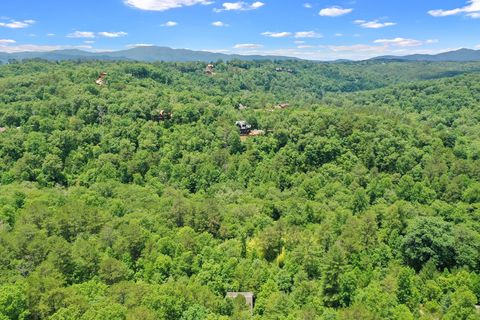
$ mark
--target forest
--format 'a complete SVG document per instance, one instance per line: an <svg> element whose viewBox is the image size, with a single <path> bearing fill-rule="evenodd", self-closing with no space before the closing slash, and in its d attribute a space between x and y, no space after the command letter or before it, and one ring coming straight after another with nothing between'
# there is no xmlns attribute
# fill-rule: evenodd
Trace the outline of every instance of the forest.
<svg viewBox="0 0 480 320"><path fill-rule="evenodd" d="M231 319L326 320L370 319L375 320L471 320L480 319L480 140L480 63L375 61L326 63L302 61L216 61L213 75L205 74L205 63L85 61L50 62L34 59L0 64L0 320L132 320L136 319L223 320ZM234 122L244 121L265 134L251 137L242 136ZM227 292L253 292L255 299L252 311L243 296L228 299ZM107 73L105 85L96 85L95 80L101 72Z"/></svg>

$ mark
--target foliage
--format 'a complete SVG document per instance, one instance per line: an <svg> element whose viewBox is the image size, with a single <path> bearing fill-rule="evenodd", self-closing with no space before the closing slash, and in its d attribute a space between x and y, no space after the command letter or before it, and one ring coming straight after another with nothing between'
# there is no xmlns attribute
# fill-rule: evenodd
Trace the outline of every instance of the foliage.
<svg viewBox="0 0 480 320"><path fill-rule="evenodd" d="M478 63L452 63L396 62L320 63L301 61L217 62L215 76L204 75L204 63L81 62L77 61L51 62L35 60L0 66L0 128L0 203L0 319L418 319L479 319L475 307L480 297L480 76ZM242 119L265 132L265 136L241 137L234 123ZM252 315L243 298L224 298L229 291L254 292L256 299ZM108 73L107 86L95 86L94 81L101 70ZM289 103L289 109L275 109L278 103ZM276 67L291 68L293 72L275 72ZM239 111L239 104L249 107Z"/></svg>

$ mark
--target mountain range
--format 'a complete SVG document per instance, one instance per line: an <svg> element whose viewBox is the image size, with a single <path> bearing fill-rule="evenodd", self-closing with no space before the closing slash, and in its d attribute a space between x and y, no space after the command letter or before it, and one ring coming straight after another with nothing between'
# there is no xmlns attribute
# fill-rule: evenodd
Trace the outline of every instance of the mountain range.
<svg viewBox="0 0 480 320"><path fill-rule="evenodd" d="M413 61L430 61L434 62L445 61L464 62L471 61L480 61L480 50L467 49L463 48L458 50L445 52L433 55L427 54L417 54L402 56L382 56L371 59L372 60L390 60Z"/></svg>
<svg viewBox="0 0 480 320"><path fill-rule="evenodd" d="M75 49L48 51L49 52L28 52L10 53L0 52L0 62L7 62L12 59L18 60L39 58L53 61L66 60L115 60L138 61L154 62L155 61L173 61L177 62L194 61L208 62L222 60L227 61L236 59L249 61L256 60L301 60L297 58L284 56L262 55L250 55L228 54L203 51L196 51L184 49L174 49L166 47L150 46L145 46L124 50L108 52L89 52ZM480 50L464 49L460 49L433 55L418 54L403 56L384 56L376 57L369 60L424 61L454 61L458 62L475 61L480 61Z"/></svg>
<svg viewBox="0 0 480 320"><path fill-rule="evenodd" d="M194 61L209 62L221 60L227 61L236 59L249 61L256 60L299 60L298 58L279 56L245 55L219 53L203 51L196 51L184 49L173 49L168 47L150 46L143 46L120 51L104 52L90 52L74 49L62 50L58 50L46 52L30 52L8 53L0 52L0 61L7 61L10 59L20 60L37 58L55 61L62 60L117 60L140 61L152 62L156 61L179 62Z"/></svg>

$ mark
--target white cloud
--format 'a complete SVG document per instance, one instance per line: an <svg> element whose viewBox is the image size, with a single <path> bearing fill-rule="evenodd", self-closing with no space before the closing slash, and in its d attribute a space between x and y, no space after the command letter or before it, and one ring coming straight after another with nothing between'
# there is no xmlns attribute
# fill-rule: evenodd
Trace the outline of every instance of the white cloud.
<svg viewBox="0 0 480 320"><path fill-rule="evenodd" d="M0 44L11 44L16 43L16 41L11 39L0 39Z"/></svg>
<svg viewBox="0 0 480 320"><path fill-rule="evenodd" d="M116 38L123 37L128 35L128 33L120 31L121 32L106 32L106 31L95 33L96 32L86 31L76 31L67 35L68 38L95 38L96 36L108 38Z"/></svg>
<svg viewBox="0 0 480 320"><path fill-rule="evenodd" d="M374 43L386 45L388 46L389 45L402 47L406 47L419 46L423 44L423 42L419 40L402 38L398 37L399 38L389 39L378 39L374 41Z"/></svg>
<svg viewBox="0 0 480 320"><path fill-rule="evenodd" d="M125 46L129 48L144 47L151 47L155 45L152 44L140 43L138 44L132 44Z"/></svg>
<svg viewBox="0 0 480 320"><path fill-rule="evenodd" d="M86 44L91 44L95 43L95 41L89 40L85 40L87 41L82 41Z"/></svg>
<svg viewBox="0 0 480 320"><path fill-rule="evenodd" d="M0 22L0 27L3 27L15 29L26 28L30 26L36 22L35 20L26 20L20 21L12 20L9 22Z"/></svg>
<svg viewBox="0 0 480 320"><path fill-rule="evenodd" d="M292 37L299 38L321 38L324 36L323 35L314 31L302 31L298 32L294 32L296 33L288 32L263 32L261 35L268 37L277 38L284 38L294 36Z"/></svg>
<svg viewBox="0 0 480 320"><path fill-rule="evenodd" d="M301 32L296 32L294 36L296 38L321 38L324 36L314 31L303 31Z"/></svg>
<svg viewBox="0 0 480 320"><path fill-rule="evenodd" d="M312 4L308 3L305 3L303 6L308 9L309 9L313 8Z"/></svg>
<svg viewBox="0 0 480 320"><path fill-rule="evenodd" d="M13 53L15 52L36 51L48 51L57 50L61 48L60 46L52 46L32 45L28 45L8 46L0 45L0 51L3 52Z"/></svg>
<svg viewBox="0 0 480 320"><path fill-rule="evenodd" d="M352 12L354 10L350 8L335 7L337 6L333 7L325 8L321 10L320 10L319 14L320 16L333 17L341 16Z"/></svg>
<svg viewBox="0 0 480 320"><path fill-rule="evenodd" d="M363 28L377 29L387 27L396 25L396 23L392 22L380 22L377 18L377 20L368 21L364 20L355 20L354 23L359 25Z"/></svg>
<svg viewBox="0 0 480 320"><path fill-rule="evenodd" d="M235 3L225 3L221 6L223 6L223 9L217 9L220 10L240 10L242 8L242 4L239 2Z"/></svg>
<svg viewBox="0 0 480 320"><path fill-rule="evenodd" d="M227 49L203 49L199 51L209 52L220 53L228 53L231 51Z"/></svg>
<svg viewBox="0 0 480 320"><path fill-rule="evenodd" d="M220 9L214 9L215 12L230 11L246 11L258 9L264 6L265 5L264 3L259 1L251 3L248 3L243 1L239 1L237 2L226 2L222 4L222 8Z"/></svg>
<svg viewBox="0 0 480 320"><path fill-rule="evenodd" d="M123 37L129 35L125 32L99 32L98 35L102 37L113 38Z"/></svg>
<svg viewBox="0 0 480 320"><path fill-rule="evenodd" d="M298 45L297 48L300 49L314 48L314 46L310 45Z"/></svg>
<svg viewBox="0 0 480 320"><path fill-rule="evenodd" d="M322 53L317 50L301 50L297 48L284 48L286 49L264 50L255 49L247 50L242 50L241 54L256 55L267 55L284 56L295 57L314 60L325 60L327 59Z"/></svg>
<svg viewBox="0 0 480 320"><path fill-rule="evenodd" d="M211 25L215 27L227 27L228 25L221 21L214 21L216 22L212 22Z"/></svg>
<svg viewBox="0 0 480 320"><path fill-rule="evenodd" d="M163 27L174 27L178 25L178 23L174 21L167 21L167 22L160 25Z"/></svg>
<svg viewBox="0 0 480 320"><path fill-rule="evenodd" d="M237 49L255 49L263 47L263 45L257 44L237 44L232 48Z"/></svg>
<svg viewBox="0 0 480 320"><path fill-rule="evenodd" d="M337 37L341 37L344 35L341 33L337 33L333 36Z"/></svg>
<svg viewBox="0 0 480 320"><path fill-rule="evenodd" d="M276 38L283 38L292 36L292 33L290 32L263 32L262 35L264 36Z"/></svg>
<svg viewBox="0 0 480 320"><path fill-rule="evenodd" d="M362 60L384 55L406 55L419 53L420 54L434 54L459 49L457 48L445 48L433 50L420 49L416 47L400 47L380 45L356 44L349 46L325 46L315 46L309 49L293 48L286 48L269 50L262 48L246 48L240 51L241 54L270 55L275 55L295 57L305 59L326 61L331 60L345 59L358 60Z"/></svg>
<svg viewBox="0 0 480 320"><path fill-rule="evenodd" d="M427 44L434 44L439 42L439 40L437 39L429 39L424 42Z"/></svg>
<svg viewBox="0 0 480 320"><path fill-rule="evenodd" d="M49 37L53 37L57 34L52 33L48 33L47 36Z"/></svg>
<svg viewBox="0 0 480 320"><path fill-rule="evenodd" d="M464 14L470 17L475 18L480 18L480 0L468 0L466 6L458 8L450 9L444 10L446 9L440 9L432 10L428 11L428 14L435 17L442 17L461 14Z"/></svg>
<svg viewBox="0 0 480 320"><path fill-rule="evenodd" d="M88 49L92 49L93 47L89 45L79 45L72 47L76 49L81 49L83 50Z"/></svg>
<svg viewBox="0 0 480 320"><path fill-rule="evenodd" d="M179 8L187 6L191 6L199 4L206 5L212 4L213 2L209 0L124 0L125 4L135 8L143 10L156 11L165 11L170 9Z"/></svg>
<svg viewBox="0 0 480 320"><path fill-rule="evenodd" d="M250 5L250 8L255 9L257 9L265 5L263 4L265 3L263 3L259 1L255 2Z"/></svg>
<svg viewBox="0 0 480 320"><path fill-rule="evenodd" d="M76 31L67 35L68 38L95 38L95 34L94 32L86 31Z"/></svg>
<svg viewBox="0 0 480 320"><path fill-rule="evenodd" d="M412 49L412 47L417 47L429 42L411 39L399 38L395 38L393 39L379 39L374 41L375 45L365 44L343 45L332 45L325 47L337 54L337 58L360 59L365 59L383 55L404 55L418 53L434 53L436 51Z"/></svg>
<svg viewBox="0 0 480 320"><path fill-rule="evenodd" d="M23 52L44 52L57 50L70 49L90 49L93 47L84 45L76 46L72 46L50 45L40 45L30 44L16 45L12 45L4 44L0 43L0 52L14 53Z"/></svg>
<svg viewBox="0 0 480 320"><path fill-rule="evenodd" d="M441 52L449 50L440 50L436 51L430 50L421 50L406 48L391 47L387 45L379 45L357 44L352 45L339 45L337 46L333 45L324 47L330 51L330 53L326 52L324 53L327 58L335 60L338 59L349 59L358 60L367 59L380 56L387 55L395 55L399 56L420 53L432 54Z"/></svg>
<svg viewBox="0 0 480 320"><path fill-rule="evenodd" d="M388 48L385 46L376 46L361 44L357 44L353 45L348 45L332 46L328 46L329 49L336 52L342 52L346 51L357 52L373 52L380 53L386 51Z"/></svg>

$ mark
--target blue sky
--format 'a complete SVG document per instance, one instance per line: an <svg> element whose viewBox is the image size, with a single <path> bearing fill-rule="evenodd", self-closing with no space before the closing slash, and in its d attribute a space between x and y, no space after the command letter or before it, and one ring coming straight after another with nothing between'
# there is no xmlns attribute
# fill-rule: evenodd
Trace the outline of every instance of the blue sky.
<svg viewBox="0 0 480 320"><path fill-rule="evenodd" d="M308 0L264 0L258 1L176 0L0 0L0 51L13 52L77 48L92 51L119 50L139 45L154 45L242 54L275 54L322 60L345 58L352 59L362 59L385 54L435 53L464 47L480 49L480 0Z"/></svg>

